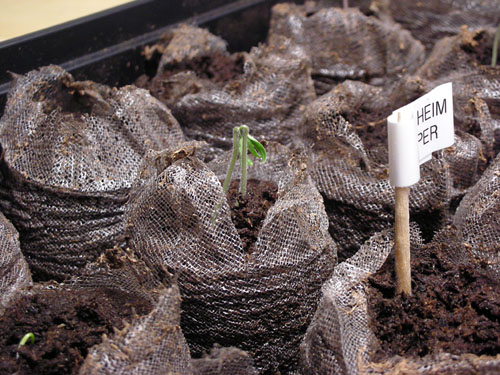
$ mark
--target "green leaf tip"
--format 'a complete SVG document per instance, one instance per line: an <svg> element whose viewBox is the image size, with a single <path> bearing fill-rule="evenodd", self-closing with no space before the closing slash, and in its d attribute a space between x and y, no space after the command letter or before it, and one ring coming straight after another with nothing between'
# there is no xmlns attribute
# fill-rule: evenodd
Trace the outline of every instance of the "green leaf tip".
<svg viewBox="0 0 500 375"><path fill-rule="evenodd" d="M248 149L252 155L256 157L261 159L262 163L265 163L267 154L265 149L263 145L252 136L248 134Z"/></svg>
<svg viewBox="0 0 500 375"><path fill-rule="evenodd" d="M30 332L30 333L25 334L21 340L20 341L18 346L24 346L29 340L33 344L35 340L35 338L34 334Z"/></svg>
<svg viewBox="0 0 500 375"><path fill-rule="evenodd" d="M240 183L240 189L243 195L245 195L246 189L246 166L253 166L253 162L248 158L247 153L250 152L255 157L259 159L264 163L266 160L267 155L264 146L259 141L249 134L249 128L245 125L237 127L233 127L233 155L229 165L223 187L224 193L227 193L229 186L229 182L237 159L239 159L241 168L242 175Z"/></svg>

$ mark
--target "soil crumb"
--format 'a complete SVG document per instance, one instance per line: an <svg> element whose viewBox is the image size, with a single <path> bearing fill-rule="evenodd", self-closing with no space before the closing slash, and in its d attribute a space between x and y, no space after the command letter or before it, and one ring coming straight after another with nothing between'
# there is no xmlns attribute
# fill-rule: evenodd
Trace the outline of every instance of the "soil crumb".
<svg viewBox="0 0 500 375"><path fill-rule="evenodd" d="M239 180L233 180L230 185L227 195L227 199L232 209L231 216L233 222L243 242L243 250L247 253L251 253L268 210L275 202L277 198L278 187L273 182L251 179L247 181L247 194L243 197L239 191Z"/></svg>
<svg viewBox="0 0 500 375"><path fill-rule="evenodd" d="M201 80L208 80L218 87L222 88L226 84L232 81L238 80L244 73L244 55L240 53L229 55L219 53L209 55L199 56L189 60L167 65L162 68L160 72L156 72L157 66L155 68L155 76L142 75L136 80L135 85L149 90L153 96L167 104L175 104L171 101L178 96L177 89L171 87L170 78L179 73L188 72L193 72L200 81L200 85L192 85L188 83L187 86L182 89L184 94L197 93L202 85Z"/></svg>
<svg viewBox="0 0 500 375"><path fill-rule="evenodd" d="M187 71L194 71L199 78L208 79L215 83L226 83L237 78L243 74L243 67L244 61L243 54L226 55L221 53L204 56L199 56L187 61L183 61L176 64L166 65L161 73L157 77L161 79L166 79L180 72Z"/></svg>
<svg viewBox="0 0 500 375"><path fill-rule="evenodd" d="M394 256L389 258L379 272L369 279L368 298L370 309L370 320L376 336L380 341L382 347L373 360L380 361L394 355L418 357L441 352L456 354L472 353L478 355L495 355L500 353L500 282L490 277L483 265L450 260L445 254L452 254L448 244L444 243L431 243L423 247L412 259L412 296L403 295L394 297Z"/></svg>
<svg viewBox="0 0 500 375"><path fill-rule="evenodd" d="M103 334L111 335L114 327L122 330L125 321L130 321L135 314L142 315L148 313L152 308L149 302L134 297L133 302L127 294L103 289L82 289L76 290L46 289L29 296L23 296L9 306L4 315L0 319L0 374L58 374L77 374L90 348L94 345L101 343ZM19 340L30 331L35 335L35 341L18 349Z"/></svg>

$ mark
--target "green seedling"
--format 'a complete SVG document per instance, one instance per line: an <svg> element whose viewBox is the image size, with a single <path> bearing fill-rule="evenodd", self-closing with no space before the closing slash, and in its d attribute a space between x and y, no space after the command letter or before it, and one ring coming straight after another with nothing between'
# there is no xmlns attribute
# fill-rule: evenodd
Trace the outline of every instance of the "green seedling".
<svg viewBox="0 0 500 375"><path fill-rule="evenodd" d="M266 151L262 144L249 134L249 128L245 125L233 128L233 153L223 185L223 190L225 194L229 190L230 180L237 160L240 160L241 173L240 186L240 191L243 196L246 194L247 178L247 166L253 166L253 162L248 157L248 152L249 152L264 163L266 160Z"/></svg>
<svg viewBox="0 0 500 375"><path fill-rule="evenodd" d="M223 185L223 189L224 195L228 192L231 178L234 168L238 159L240 160L241 175L240 184L240 192L243 197L246 193L247 181L247 166L253 166L253 162L248 157L248 152L265 163L266 159L266 151L263 145L252 136L250 135L248 126L242 125L242 126L233 128L233 151L232 156ZM217 213L221 205L221 201L216 207L213 217L214 222L217 216Z"/></svg>
<svg viewBox="0 0 500 375"><path fill-rule="evenodd" d="M491 65L492 67L496 67L497 58L498 52L498 47L500 36L500 23L497 27L494 38L492 50L492 60Z"/></svg>
<svg viewBox="0 0 500 375"><path fill-rule="evenodd" d="M35 340L35 338L34 334L30 332L30 333L25 334L18 344L18 349L23 346L27 344L29 340L33 344ZM15 358L19 358L19 353L17 353Z"/></svg>

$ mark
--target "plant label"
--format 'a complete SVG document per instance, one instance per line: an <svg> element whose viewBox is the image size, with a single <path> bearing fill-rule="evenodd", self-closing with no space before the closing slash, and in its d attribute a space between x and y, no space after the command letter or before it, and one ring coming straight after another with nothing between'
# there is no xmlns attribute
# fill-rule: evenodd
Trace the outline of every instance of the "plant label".
<svg viewBox="0 0 500 375"><path fill-rule="evenodd" d="M420 170L419 166L432 158L432 152L451 146L454 142L454 132L452 82L436 87L428 93L409 104L393 112L388 118L389 169L390 182L392 186L402 187L414 185L420 178Z"/></svg>

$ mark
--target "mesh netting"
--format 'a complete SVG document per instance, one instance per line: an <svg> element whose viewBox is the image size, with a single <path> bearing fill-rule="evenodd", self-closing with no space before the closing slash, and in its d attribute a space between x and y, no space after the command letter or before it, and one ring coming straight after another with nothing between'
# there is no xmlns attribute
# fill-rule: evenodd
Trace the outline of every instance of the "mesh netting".
<svg viewBox="0 0 500 375"><path fill-rule="evenodd" d="M337 95L338 91L334 89L316 100L307 108L304 124L304 137L311 146L312 169L311 173L320 191L324 194L330 225L330 232L345 254L338 254L343 260L351 255L373 234L392 225L393 221L394 194L387 178L387 154L386 147L378 146L367 151L355 128L342 115L347 107L345 102L358 99L361 104L363 99L371 97L365 95L351 98ZM421 166L421 179L410 191L410 210L425 232L433 233L432 225L438 226L441 213L451 196L452 181L448 159L440 156ZM364 92L369 91L361 83ZM352 94L358 91L350 90ZM355 87L360 85L352 83Z"/></svg>
<svg viewBox="0 0 500 375"><path fill-rule="evenodd" d="M117 330L111 338L105 337L100 345L94 346L90 351L83 366L78 374L134 374L138 375L161 374L184 375L193 374L190 359L189 350L183 336L179 325L180 315L180 300L178 288L174 286L160 292L160 296L152 312L145 316L135 320L122 330Z"/></svg>
<svg viewBox="0 0 500 375"><path fill-rule="evenodd" d="M499 373L500 369L500 356L493 357L483 356L479 356L468 354L459 356L446 353L442 353L422 359L410 359L398 357L392 359L384 363L370 363L363 368L363 373L376 375L379 374L390 375L405 374L410 375L414 374L423 375L472 375L476 374L489 375L494 375Z"/></svg>
<svg viewBox="0 0 500 375"><path fill-rule="evenodd" d="M178 144L183 140L183 135L177 122L165 107L143 90L128 86L116 90L90 82L75 82L69 74L54 65L15 78L0 125L0 139L4 152L2 171L3 177L0 192L2 210L20 232L22 250L33 271L40 278L54 277L60 279L73 274L98 255L100 251L115 244L123 233L122 215L129 190L145 151Z"/></svg>
<svg viewBox="0 0 500 375"><path fill-rule="evenodd" d="M197 357L210 350L215 343L225 346L234 346L247 351L254 359L259 372L289 370L296 366L299 343L317 304L321 285L330 272L336 260L336 247L327 233L328 224L321 197L303 169L305 165L292 156L275 154L270 148L265 177L279 185L278 200L268 211L252 253L243 252L242 242L230 216L230 208L224 198L221 185L216 175L196 158L189 156L176 160L175 156L151 155L146 161L128 208L128 221L131 243L140 256L155 267L160 266L178 275L182 299L182 327L193 356ZM285 159L293 165L283 164Z"/></svg>
<svg viewBox="0 0 500 375"><path fill-rule="evenodd" d="M463 25L467 25L471 29L488 27L496 27L500 20L497 0L446 0L437 2L432 0L413 1L402 0L398 1L388 1L385 5L381 7L389 10L392 17L406 29L412 32L413 36L421 41L429 50L433 47L436 40L444 36L457 34Z"/></svg>
<svg viewBox="0 0 500 375"><path fill-rule="evenodd" d="M366 363L369 359L370 352L376 345L376 340L369 327L368 310L367 301L362 281L382 265L393 247L393 240L390 232L380 232L367 241L353 257L335 267L332 277L323 285L323 297L308 330L301 347L301 365L303 374L356 374L360 363Z"/></svg>
<svg viewBox="0 0 500 375"><path fill-rule="evenodd" d="M312 3L305 6L299 6L292 4L279 4L273 8L269 38L269 45L279 48L282 38L289 38L292 45L303 48L312 62L312 74L319 92L324 93L330 89L332 83L345 79L361 79L386 84L403 75L414 71L422 64L424 57L424 47L399 25L389 21L383 22L376 18L363 15L359 10L351 8L346 10L337 8L317 8Z"/></svg>
<svg viewBox="0 0 500 375"><path fill-rule="evenodd" d="M32 284L31 275L28 266L20 250L19 237L18 233L11 223L6 219L4 215L0 213L0 315L4 308L8 306L9 302L23 289Z"/></svg>
<svg viewBox="0 0 500 375"><path fill-rule="evenodd" d="M464 27L460 31L458 35L444 38L438 41L424 64L415 74L420 81L423 93L442 83L453 82L455 128L469 133L480 139L484 148L484 156L491 159L498 150L499 146L495 141L495 136L500 130L500 119L498 115L500 108L500 69L491 67L483 64L490 64L490 59L493 34L493 30L483 29L471 31ZM400 88L405 91L406 82Z"/></svg>
<svg viewBox="0 0 500 375"><path fill-rule="evenodd" d="M371 361L378 342L370 326L366 281L389 257L393 244L390 228L393 224L394 189L389 185L385 119L394 110L442 83L453 82L456 135L454 144L421 166L421 179L411 190L412 252L425 242L432 246L446 243L450 259L487 268L493 277L500 277L499 177L500 173L500 69L486 66L491 58L492 28L499 21L497 0L467 1L363 2L363 10L330 8L327 0L302 5L280 4L273 8L268 42L245 53L229 54L225 41L203 29L185 25L173 28L157 45L144 51L148 60L160 59L156 77L139 80L163 103L131 85L117 90L91 82L78 82L54 65L15 78L0 126L0 140L4 153L0 191L0 208L20 232L21 248L37 279L63 279L70 275L79 274L67 284L36 285L23 295L43 294L46 290L103 291L127 303L138 299L151 307L146 314L132 317L123 328L107 335L89 354L80 374L145 374L242 375L262 373L303 374L412 373L498 373L500 358L438 354L419 359L394 357L380 364ZM245 124L257 138L267 140L268 163L255 163L248 177L278 185L278 200L268 212L253 249L247 252L230 215L231 209L223 195L220 181L226 174L233 127ZM20 252L16 231L0 217L0 237L4 243L0 306L7 308L18 291L31 284L30 274ZM130 251L104 250L127 240L141 260ZM190 139L207 142L185 142L183 130ZM273 140L293 147L295 152Z"/></svg>
<svg viewBox="0 0 500 375"><path fill-rule="evenodd" d="M193 359L192 363L195 370L195 374L204 375L257 375L258 373L253 366L253 359L245 352L236 348L223 348L215 347L209 354L200 359Z"/></svg>
<svg viewBox="0 0 500 375"><path fill-rule="evenodd" d="M385 231L376 234L366 242L354 256L336 266L331 279L324 284L322 299L301 346L301 366L302 374L363 374L396 373L415 374L496 373L500 367L500 358L471 355L433 354L420 358L395 356L381 363L372 362L373 355L380 346L373 332L369 314L370 305L367 299L367 278L380 269L393 249L392 231ZM477 237L478 241L471 245L461 242L467 234L463 228L448 227L439 233L431 246L440 247L442 242L447 243L450 260L462 258L473 261L470 265L483 260L492 254L482 246L496 246L496 263L490 263L497 273L493 276L498 278L498 222L490 222L480 226L487 232L496 236L494 240ZM411 252L416 255L423 242L416 225L411 226ZM475 250L471 258L471 248Z"/></svg>
<svg viewBox="0 0 500 375"><path fill-rule="evenodd" d="M249 53L239 54L231 56L226 52L224 43L218 38L201 29L189 26L182 26L173 30L156 49L163 52L157 74L149 85L152 92L169 106L188 137L199 140L205 140L216 149L229 149L231 142L232 127L247 124L255 137L264 137L270 141L278 141L284 144L290 143L295 135L295 127L305 104L315 97L310 72L310 62L300 47L287 45L286 40L278 48L256 47ZM180 72L165 77L165 70L174 67ZM176 50L177 43L182 45L180 52L170 53L171 49ZM238 67L233 65L239 61L242 71L234 72Z"/></svg>
<svg viewBox="0 0 500 375"><path fill-rule="evenodd" d="M171 109L184 95L197 93L201 90L215 89L219 86L210 79L213 74L219 74L214 70L201 75L192 70L201 67L208 67L211 57L217 57L223 60L223 64L233 63L230 58L226 48L226 42L220 38L203 29L190 25L183 24L168 31L153 47L146 47L144 52L146 59L153 62L159 58L158 65L155 76L151 79L146 76L141 76L135 84L146 87ZM223 70L225 66L216 66Z"/></svg>
<svg viewBox="0 0 500 375"><path fill-rule="evenodd" d="M486 263L488 268L496 278L500 277L500 154L484 173L481 178L465 196L462 200L458 208L454 217L453 222L457 227L460 235L456 240L462 243L466 250L463 255L472 259L473 261Z"/></svg>

